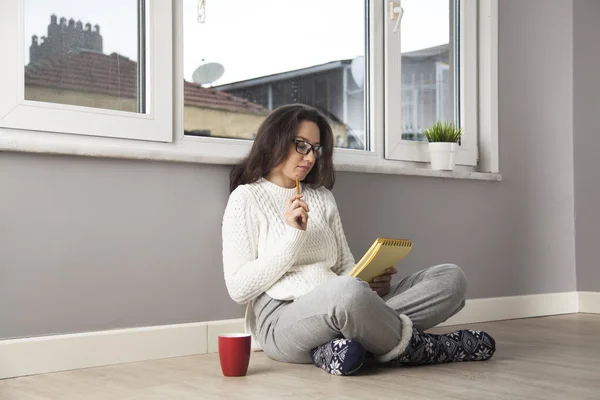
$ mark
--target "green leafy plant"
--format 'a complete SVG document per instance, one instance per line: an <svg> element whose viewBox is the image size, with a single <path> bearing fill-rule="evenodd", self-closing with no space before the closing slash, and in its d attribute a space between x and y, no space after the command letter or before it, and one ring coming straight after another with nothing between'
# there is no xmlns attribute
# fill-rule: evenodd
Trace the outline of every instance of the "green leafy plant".
<svg viewBox="0 0 600 400"><path fill-rule="evenodd" d="M428 142L457 142L461 139L463 132L461 128L457 127L454 123L448 122L444 122L438 121L429 128L422 130L423 135L427 138Z"/></svg>

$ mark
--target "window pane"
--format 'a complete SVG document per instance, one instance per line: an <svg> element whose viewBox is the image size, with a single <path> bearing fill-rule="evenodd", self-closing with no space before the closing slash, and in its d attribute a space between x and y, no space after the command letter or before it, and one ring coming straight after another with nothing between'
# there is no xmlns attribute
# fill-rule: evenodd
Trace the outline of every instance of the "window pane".
<svg viewBox="0 0 600 400"><path fill-rule="evenodd" d="M135 112L144 112L144 97L137 94L145 86L137 84L142 81L137 63L140 44L138 18L138 0L105 0L101 1L63 0L24 0L25 28L25 100L56 103Z"/></svg>
<svg viewBox="0 0 600 400"><path fill-rule="evenodd" d="M285 104L304 103L318 108L330 118L338 147L365 149L365 117L367 113L364 98L367 85L365 81L366 5L364 0L350 0L343 2L328 0L306 0L302 2L287 0L255 0L251 2L235 0L207 1L205 23L198 23L198 0L184 0L184 131L188 135L250 139L254 138L258 127L270 110Z"/></svg>
<svg viewBox="0 0 600 400"><path fill-rule="evenodd" d="M439 120L454 121L454 103L454 96L459 94L453 92L452 83L454 71L451 55L454 50L450 45L451 16L455 14L451 12L452 0L402 0L402 6L405 11L401 26L402 70L402 109L403 129L402 139L414 141L426 141L421 131Z"/></svg>

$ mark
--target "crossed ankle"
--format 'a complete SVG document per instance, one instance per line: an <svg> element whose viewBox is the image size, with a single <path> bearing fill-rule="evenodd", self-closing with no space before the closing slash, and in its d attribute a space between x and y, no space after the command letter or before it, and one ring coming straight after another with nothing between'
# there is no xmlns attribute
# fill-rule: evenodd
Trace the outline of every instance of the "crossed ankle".
<svg viewBox="0 0 600 400"><path fill-rule="evenodd" d="M339 338L330 341L312 350L311 355L314 365L325 370L331 374L336 375L351 375L360 369L365 360L365 350L361 344L351 339Z"/></svg>

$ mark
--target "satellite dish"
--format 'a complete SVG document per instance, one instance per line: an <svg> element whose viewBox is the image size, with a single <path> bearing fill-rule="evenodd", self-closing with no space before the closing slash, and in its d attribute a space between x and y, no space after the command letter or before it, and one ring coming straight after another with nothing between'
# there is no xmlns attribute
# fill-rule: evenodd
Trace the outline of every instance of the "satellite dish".
<svg viewBox="0 0 600 400"><path fill-rule="evenodd" d="M194 72L192 76L193 82L201 85L205 84L209 84L219 79L224 73L225 69L223 65L214 62L210 62L199 66Z"/></svg>
<svg viewBox="0 0 600 400"><path fill-rule="evenodd" d="M358 56L352 60L351 65L351 74L354 81L359 88L363 88L364 84L365 72L365 61L364 56Z"/></svg>

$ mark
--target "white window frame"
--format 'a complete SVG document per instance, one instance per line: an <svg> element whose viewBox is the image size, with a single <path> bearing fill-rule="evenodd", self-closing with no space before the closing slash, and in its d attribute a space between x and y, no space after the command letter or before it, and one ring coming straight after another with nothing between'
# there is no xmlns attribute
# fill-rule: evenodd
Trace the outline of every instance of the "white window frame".
<svg viewBox="0 0 600 400"><path fill-rule="evenodd" d="M400 68L398 64L398 54L400 36L392 31L395 23L391 18L389 2L371 0L369 4L369 79L368 96L370 147L369 151L353 150L338 148L334 151L334 160L336 168L347 171L388 173L392 171L400 173L428 168L429 156L427 143L402 140ZM461 10L461 86L461 120L466 133L457 156L457 168L463 172L483 172L498 173L497 134L497 0L462 0ZM182 2L178 0L175 7L175 58L176 62L175 69L175 125L177 138L190 146L196 146L209 159L222 159L233 163L246 155L252 143L246 140L183 136L183 53ZM391 76L390 71L395 71L396 78Z"/></svg>
<svg viewBox="0 0 600 400"><path fill-rule="evenodd" d="M398 56L400 36L392 31L396 22L392 19L390 3L385 1L371 1L370 60L370 120L371 148L369 152L341 149L336 149L334 155L337 167L347 171L375 172L430 175L422 170L428 169L429 156L427 143L402 140L401 73ZM497 63L498 41L498 0L460 0L462 4L461 11L461 41L462 82L461 99L461 119L466 132L464 144L457 157L457 170L465 173L478 172L499 174L498 149L498 78Z"/></svg>
<svg viewBox="0 0 600 400"><path fill-rule="evenodd" d="M183 95L183 1L148 0L149 20L148 52L151 56L148 65L149 92L155 94L147 105L151 114L141 115L90 108L49 104L33 104L23 101L22 82L17 83L15 77L23 77L22 39L23 0L0 1L0 38L21 37L15 41L0 40L0 49L9 61L0 63L0 138L0 150L54 154L65 154L101 157L172 161L229 165L237 162L248 153L253 142L245 140L184 136L183 131L184 100ZM477 14L470 17L477 19L477 78L472 84L477 87L477 95L471 101L475 103L468 110L478 110L476 129L480 162L478 166L458 165L455 171L431 171L426 162L391 160L386 158L387 143L386 117L402 110L386 107L386 74L390 70L385 68L386 52L394 21L390 19L390 3L383 0L369 0L369 48L366 56L369 60L367 96L369 104L367 119L370 144L370 151L339 149L334 150L334 163L337 170L374 173L444 177L464 179L501 180L498 162L497 58L498 36L498 0L461 0L478 4Z"/></svg>
<svg viewBox="0 0 600 400"><path fill-rule="evenodd" d="M2 0L0 4L0 38L11 38L11 40L0 40L0 53L6 56L0 64L0 128L7 128L31 131L143 140L148 141L171 142L173 138L172 107L172 10L171 2L164 0L146 0L145 6L146 38L146 69L145 73L146 95L145 103L146 113L129 112L97 108L25 100L24 67L24 22L24 0Z"/></svg>
<svg viewBox="0 0 600 400"><path fill-rule="evenodd" d="M459 31L460 50L459 57L460 85L459 92L461 127L466 131L457 154L457 165L477 166L478 161L477 70L477 51L478 2L473 0L460 0ZM424 142L419 142L402 139L402 119L401 73L402 67L400 62L401 40L401 28L395 34L392 29L395 23L389 16L385 18L385 51L386 83L385 87L386 105L385 126L386 137L385 146L385 158L392 160L411 161L424 163L429 162L428 144ZM401 7L401 0L396 1ZM392 16L390 8L388 15Z"/></svg>

